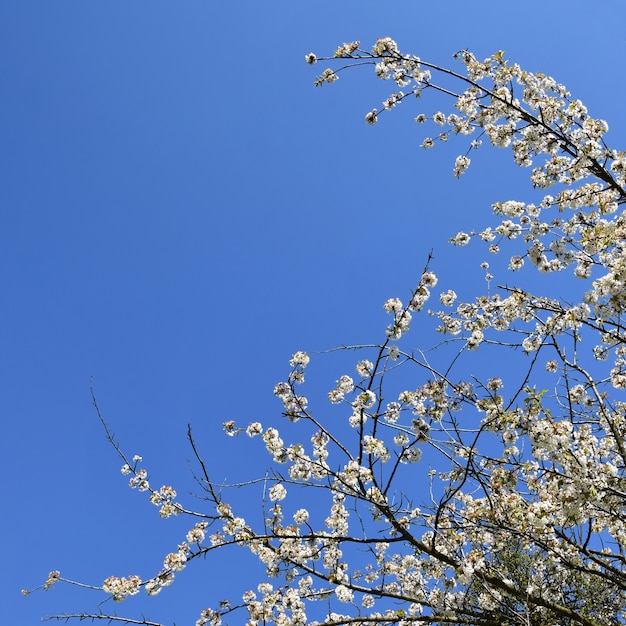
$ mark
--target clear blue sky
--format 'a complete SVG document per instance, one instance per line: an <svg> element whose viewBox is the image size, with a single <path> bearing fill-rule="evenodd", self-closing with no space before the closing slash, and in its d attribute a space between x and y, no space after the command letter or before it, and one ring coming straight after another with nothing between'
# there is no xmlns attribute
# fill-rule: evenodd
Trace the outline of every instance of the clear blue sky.
<svg viewBox="0 0 626 626"><path fill-rule="evenodd" d="M312 88L316 70L303 62L306 52L331 53L341 42L360 39L368 48L378 36L394 36L402 49L445 65L457 49L470 48L481 58L501 48L524 67L553 75L589 106L590 114L609 120L614 147L625 149L623 61L626 57L626 5L620 0L509 3L493 2L360 2L97 0L3 0L0 4L0 313L0 413L4 427L1 457L5 494L2 532L5 563L2 570L3 623L19 626L34 624L46 613L93 609L98 596L63 587L22 599L19 589L38 585L52 568L71 578L99 585L108 574L148 576L158 571L163 556L182 540L188 523L161 519L141 495L130 491L91 407L88 383L92 377L101 409L125 450L142 455L156 483L172 483L181 494L194 489L187 465L186 425L191 422L216 478L240 478L266 459L258 447L239 448L220 432L224 420L280 422L280 406L272 394L274 384L286 376L290 354L300 348L312 353L344 344L377 341L386 323L381 304L390 296L405 296L416 282L430 247L445 288L482 280L475 264L484 256L479 248L454 250L444 242L459 230L488 225L490 203L527 194L528 186L504 153L484 152L460 182L451 177L453 158L466 149L461 143L426 153L418 148L426 130L410 122L416 113L436 111L426 100L420 111L412 100L371 129L362 117L388 93L370 72L346 74L336 85ZM167 623L192 624L203 606L214 604L243 576L236 553L228 563L195 564L157 598L102 609L144 614ZM323 391L344 371L329 360L318 367Z"/></svg>

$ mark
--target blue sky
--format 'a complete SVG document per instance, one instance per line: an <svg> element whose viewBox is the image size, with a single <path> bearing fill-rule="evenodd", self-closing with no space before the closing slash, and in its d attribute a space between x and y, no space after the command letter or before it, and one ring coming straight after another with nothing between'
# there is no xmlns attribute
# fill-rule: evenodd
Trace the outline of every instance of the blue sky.
<svg viewBox="0 0 626 626"><path fill-rule="evenodd" d="M307 67L305 53L330 54L341 42L359 39L368 48L378 36L392 35L403 50L446 65L456 50L467 47L482 57L500 49L528 69L553 75L588 106L591 115L608 119L613 146L625 149L624 86L620 71L626 52L626 6L619 0L510 4L494 2L455 3L300 2L115 0L104 2L5 0L0 5L0 172L0 235L1 309L0 410L5 428L0 459L5 477L3 597L5 623L25 626L50 613L92 609L100 597L63 587L22 599L20 589L38 585L52 568L73 579L99 585L108 574L149 576L184 536L186 522L161 519L141 495L129 490L91 406L89 387L91 378L104 416L126 451L141 454L156 483L172 483L182 494L194 489L187 463L186 425L190 422L215 476L232 479L261 472L267 460L258 447L238 447L220 431L224 420L280 422L280 406L272 394L273 385L287 375L289 357L298 348L314 353L340 345L378 341L387 322L381 304L389 297L409 294L432 247L443 287L481 285L480 246L456 251L445 243L453 233L490 224L489 205L496 200L528 197L528 185L504 153L482 151L460 182L451 177L453 158L466 150L459 142L426 153L418 147L427 130L410 122L418 112L434 113L435 104L407 102L371 129L362 118L386 96L388 87L367 71L345 74L337 84L313 89L313 79L324 66ZM220 599L247 566L235 553L229 563L198 564L158 597L112 608L176 624L194 623L200 609ZM320 362L317 377L324 392L343 371L341 357Z"/></svg>

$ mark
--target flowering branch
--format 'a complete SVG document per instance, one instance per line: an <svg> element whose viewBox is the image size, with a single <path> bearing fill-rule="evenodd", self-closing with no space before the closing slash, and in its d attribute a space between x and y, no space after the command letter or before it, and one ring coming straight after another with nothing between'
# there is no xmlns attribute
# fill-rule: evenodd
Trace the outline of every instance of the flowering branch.
<svg viewBox="0 0 626 626"><path fill-rule="evenodd" d="M417 123L430 121L441 129L438 140L478 133L496 147L511 149L516 164L525 168L542 158L529 177L534 189L555 189L537 204L505 199L491 205L497 224L482 231L452 235L455 247L480 238L497 260L501 247L511 249L504 270L515 272L517 284L492 287L492 269L483 262L488 290L463 303L451 287L432 297L439 283L429 257L407 302L393 296L382 305L390 320L379 342L340 348L359 352L353 371L341 373L327 395L330 404L321 411L301 392L312 358L303 350L292 354L288 376L274 387L286 428L298 443L290 443L277 427L255 421L240 427L233 418L222 425L227 436L255 439L267 450L269 469L237 484L215 483L189 426L187 431L206 510L198 512L179 503L172 487L153 489L137 455L128 461L102 417L92 392L94 406L132 488L149 493L161 516L188 515L194 522L176 551L166 555L162 570L145 581L137 576L107 578L99 589L118 602L143 590L152 596L173 582L175 574L199 557L220 558L225 547L246 549L265 566L265 577L241 591L238 601L220 600L201 610L196 626L220 626L228 616L244 614L247 626L415 624L502 626L619 626L626 618L626 404L620 395L626 387L626 214L618 212L626 200L626 153L610 149L605 140L606 122L589 117L586 108L550 77L525 71L498 53L481 62L466 50L457 54L465 74L400 53L394 40L382 38L367 52L356 42L345 44L326 60L345 64L338 69L325 68L314 84L334 83L348 69L372 64L378 77L399 88L382 103L385 111L426 92L453 99L454 113L417 114ZM571 267L582 288L566 301L559 293L537 294L522 286L525 270L556 273ZM441 336L430 350L413 348L406 336L419 313L434 321ZM262 522L232 504L232 489L244 489L264 514ZM455 162L453 173L459 178L470 166L469 152L481 146L478 139ZM153 622L98 615L67 614L56 619L108 619L149 625ZM476 375L477 365L494 369L490 378ZM374 125L381 114L374 108L365 118ZM432 148L437 141L427 137L421 145ZM42 587L60 580L57 571ZM305 59L312 65L319 59L311 53ZM543 285L532 279L532 291ZM487 357L475 362L476 351Z"/></svg>

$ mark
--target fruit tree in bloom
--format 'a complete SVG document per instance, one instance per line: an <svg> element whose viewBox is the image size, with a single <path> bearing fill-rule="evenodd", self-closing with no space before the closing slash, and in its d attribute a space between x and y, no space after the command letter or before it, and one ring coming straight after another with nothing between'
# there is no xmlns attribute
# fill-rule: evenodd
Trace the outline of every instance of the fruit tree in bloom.
<svg viewBox="0 0 626 626"><path fill-rule="evenodd" d="M441 285L430 257L408 298L391 297L382 304L390 322L369 345L349 347L355 359L350 371L337 371L325 405L307 400L306 370L332 358L295 352L284 380L276 384L277 418L271 423L229 421L223 425L226 436L252 438L268 452L267 466L251 470L250 483L229 486L213 481L211 467L189 429L202 501L185 502L171 486L153 486L140 457L129 458L106 429L132 488L145 493L162 517L187 516L189 532L164 556L161 570L145 575L110 576L94 589L120 603L132 595L165 593L182 569L218 563L233 549L248 551L264 565L265 574L258 580L243 579L227 599L198 594L197 626L228 624L296 626L467 624L486 626L616 625L626 623L626 152L609 147L604 138L609 127L551 77L526 71L498 53L480 62L470 51L459 52L451 69L402 53L391 38L382 38L368 51L357 42L342 44L331 57L305 56L310 65L325 63L314 84L335 83L348 72L370 69L391 88L384 102L364 115L368 124L382 123L393 108L420 106L414 120L426 130L421 145L432 150L445 141L458 143L461 153L451 164L452 176L461 177L471 165L474 152L492 147L508 151L517 165L528 172L533 203L520 198L492 198L492 225L483 230L449 233L452 246L484 245L503 272L500 285L485 263L486 289L470 300L460 299L453 284ZM421 328L433 323L439 333L440 352L430 353L409 332L419 321ZM58 619L102 619L137 624L158 624L144 618L98 612L61 615ZM476 376L474 362L484 351L494 371ZM254 495L237 506L229 496L249 488ZM53 570L43 586L72 582ZM537 280L537 273L567 276L562 282ZM558 293L558 285L567 283L567 295ZM429 97L443 110L429 109Z"/></svg>

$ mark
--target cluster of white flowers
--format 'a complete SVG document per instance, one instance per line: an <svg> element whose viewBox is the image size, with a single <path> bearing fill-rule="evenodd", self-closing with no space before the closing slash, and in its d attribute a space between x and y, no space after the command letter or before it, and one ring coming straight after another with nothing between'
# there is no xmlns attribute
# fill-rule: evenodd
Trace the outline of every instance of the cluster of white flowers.
<svg viewBox="0 0 626 626"><path fill-rule="evenodd" d="M372 362L366 359L359 361L356 366L356 370L359 375L363 378L369 377L374 371L374 366Z"/></svg>
<svg viewBox="0 0 626 626"><path fill-rule="evenodd" d="M289 420L294 422L306 416L306 412L308 401L306 397L295 393L294 386L304 383L305 378L304 373L305 369L310 362L310 358L306 352L298 351L291 357L290 364L293 368L290 374L287 382L279 382L274 389L274 394L283 401L284 410L284 414Z"/></svg>
<svg viewBox="0 0 626 626"><path fill-rule="evenodd" d="M376 404L377 400L376 393L369 389L366 389L358 394L351 403L352 409L352 413L349 419L350 424L354 429L365 423L368 418L368 409L371 409Z"/></svg>
<svg viewBox="0 0 626 626"><path fill-rule="evenodd" d="M440 294L440 302L445 306L449 307L453 305L457 298L456 292L450 289L450 290Z"/></svg>
<svg viewBox="0 0 626 626"><path fill-rule="evenodd" d="M303 369L306 368L310 361L310 357L307 353L302 351L299 351L294 354L290 360L290 364L293 368L300 367Z"/></svg>
<svg viewBox="0 0 626 626"><path fill-rule="evenodd" d="M208 521L202 520L194 525L192 529L187 532L186 539L189 544L200 544L204 542L205 538L206 530L208 526Z"/></svg>
<svg viewBox="0 0 626 626"><path fill-rule="evenodd" d="M221 626L222 622L222 617L220 613L210 608L202 609L199 619L195 622L195 626Z"/></svg>
<svg viewBox="0 0 626 626"><path fill-rule="evenodd" d="M342 584L335 586L335 594L340 602L345 603L349 603L353 601L354 596L354 592L348 587Z"/></svg>
<svg viewBox="0 0 626 626"><path fill-rule="evenodd" d="M284 499L287 495L287 491L283 484L279 483L270 488L269 493L269 497L271 501L280 501Z"/></svg>
<svg viewBox="0 0 626 626"><path fill-rule="evenodd" d="M124 464L121 469L122 475L131 475L129 482L129 486L143 492L147 491L151 494L149 499L152 504L159 507L159 513L162 518L167 518L173 515L177 515L181 510L180 505L175 502L176 492L171 486L164 485L159 490L154 490L149 483L147 469L138 467L138 464L142 462L143 458L135 454L132 466L128 463Z"/></svg>
<svg viewBox="0 0 626 626"><path fill-rule="evenodd" d="M310 414L308 400L293 390L303 382L309 356L299 351L291 359L292 372L274 391L290 421L301 420L313 427L310 451L302 444L286 444L276 429L253 422L244 430L251 438L260 434L273 461L288 466L267 493L272 505L263 531L258 534L221 499L215 506L223 528L210 537L212 545L220 546L230 537L256 554L271 577L283 576L286 584L280 588L266 582L242 596L250 622L297 626L307 623L306 603L320 598L331 604L320 624L411 623L419 621L478 621L505 606L528 622L557 623L577 613L568 603L577 593L590 614L589 625L625 612L616 586L626 534L623 507L626 423L626 403L607 401L609 388L626 389L626 332L620 318L626 307L626 220L617 208L626 201L626 154L607 149L604 140L607 123L590 117L583 105L550 77L524 71L498 53L481 62L468 51L458 53L466 74L445 70L448 78L460 81L461 89L438 88L431 76L442 68L401 52L391 38L381 38L368 53L355 42L341 44L331 58L354 64L373 64L377 77L394 83L393 92L364 118L375 125L381 114L430 89L455 94L452 113L417 114L416 123L432 123L439 133L421 143L427 149L455 135L480 135L495 147L510 150L517 165L530 168L531 183L538 189L558 188L535 204L508 199L491 205L498 222L482 230L456 233L450 242L463 247L473 239L483 241L492 255L509 246L508 270L550 273L573 267L575 277L592 282L580 301L563 302L514 288L491 289L492 269L482 263L490 292L463 303L452 288L438 295L444 311L432 311L447 338L460 341L462 355L497 343L530 354L530 380L537 354L552 350L543 362L548 373L558 373L556 397L529 385L505 396L506 365L484 383L454 380L449 370L441 374L413 349L399 350L415 313L423 309L438 278L426 270L406 305L399 298L388 298L383 307L392 318L382 344L356 363L357 380L344 373L327 395L331 403L350 407L351 438ZM285 488L286 481L328 489L333 498L322 528L317 528L306 507L297 507L287 523L282 514L299 490ZM426 454L423 477L429 484L424 510L410 503L413 496L393 487L403 474L411 478ZM614 356L598 383L579 364L581 338L596 334L592 355L600 362ZM392 392L385 382L398 367L415 363L427 374L415 387ZM470 166L469 153L482 145L477 138L454 163L454 176L461 176ZM197 625L220 624L227 609L204 611ZM350 541L370 547L371 562L363 563L363 553L351 552ZM325 69L315 84L336 82L339 70ZM434 454L451 462L449 472L432 468ZM201 545L205 529L190 530L188 544ZM402 608L374 610L384 598L402 604ZM595 539L580 543L577 536L594 536L604 548L596 551ZM487 435L493 437L484 451L477 446ZM308 64L319 62L313 52L305 57ZM576 563L576 579L568 571L569 563ZM497 440L503 452L488 452ZM373 531L384 540L372 545ZM238 434L234 421L225 432Z"/></svg>
<svg viewBox="0 0 626 626"><path fill-rule="evenodd" d="M461 155L456 158L454 166L454 176L457 177L461 176L468 168L470 164L471 160L466 156Z"/></svg>
<svg viewBox="0 0 626 626"><path fill-rule="evenodd" d="M295 524L304 524L308 522L309 518L309 513L305 508L300 508L294 513L293 517Z"/></svg>
<svg viewBox="0 0 626 626"><path fill-rule="evenodd" d="M366 454L370 454L384 462L382 463L389 461L390 455L385 443L381 440L366 434L363 438L363 449Z"/></svg>
<svg viewBox="0 0 626 626"><path fill-rule="evenodd" d="M111 595L114 601L119 602L123 601L129 596L136 595L140 590L142 583L140 576L132 575L127 578L125 577L121 577L109 576L104 582L102 586L104 592Z"/></svg>
<svg viewBox="0 0 626 626"><path fill-rule="evenodd" d="M262 424L259 422L251 422L246 429L246 434L250 437L254 437L262 434L263 430Z"/></svg>
<svg viewBox="0 0 626 626"><path fill-rule="evenodd" d="M401 300L397 298L391 298L385 302L384 307L386 312L394 315L394 322L388 326L387 331L388 336L393 339L398 339L409 330L410 322L412 318L411 314L408 310L404 308Z"/></svg>
<svg viewBox="0 0 626 626"><path fill-rule="evenodd" d="M341 44L329 60L342 59L342 70L324 69L315 84L331 83L350 65L373 65L377 76L394 84L391 94L365 117L370 125L414 95L435 91L452 98L453 112L418 113L416 123L432 123L437 131L421 143L426 149L455 136L479 136L497 148L510 150L517 165L530 168L530 182L538 190L554 190L535 203L507 200L492 204L495 223L478 231L459 232L449 240L457 247L475 240L493 254L508 248L508 270L549 274L571 268L586 290L565 300L530 294L521 288L493 287L490 264L482 263L489 291L463 303L451 288L438 295L444 310L432 311L447 342L458 346L451 363L439 370L413 345L400 349L415 314L423 309L439 279L427 268L406 305L399 298L388 298L383 307L392 318L380 345L364 346L356 363L357 380L344 373L327 395L335 410L349 409L348 424L314 416L306 398L294 390L304 384L309 355L301 350L291 357L289 378L273 388L299 443L286 443L278 429L253 421L243 430L232 420L224 423L225 434L259 437L276 467L263 497L264 518L258 529L224 500L228 488L207 481L206 494L215 509L195 523L178 549L166 555L161 572L144 583L138 576L106 578L102 588L117 602L144 589L153 596L195 557L233 544L250 550L280 586L264 581L241 597L251 626L266 623L288 626L335 624L492 623L496 621L553 624L577 621L587 626L625 622L623 556L626 543L626 404L619 395L626 386L626 223L626 152L611 151L605 143L606 122L596 119L553 78L523 70L498 53L482 61L467 51L458 52L462 74L401 53L393 40L385 36L366 52L355 42ZM137 455L121 469L133 488L146 492L163 517L184 512L171 486L153 489ZM459 380L457 364L495 346L506 349L506 359L486 359L496 370L491 378ZM219 626L234 607L227 602L203 610L195 626ZM469 153L482 145L477 138L454 163L454 176L461 176L470 167ZM306 614L307 603L323 599L328 613L315 623ZM517 349L525 365L520 385L509 385L517 370L508 364ZM431 77L440 71L459 88L440 87ZM397 378L395 372L416 365L419 376ZM320 500L297 502L303 490ZM592 371L582 365L586 354L594 359ZM319 58L311 52L305 61L313 66Z"/></svg>
<svg viewBox="0 0 626 626"><path fill-rule="evenodd" d="M322 73L315 81L315 86L319 86L325 83L332 83L338 80L339 78L338 74L330 68L326 68ZM308 58L311 58L310 54Z"/></svg>
<svg viewBox="0 0 626 626"><path fill-rule="evenodd" d="M164 568L169 571L176 572L182 571L186 567L188 546L183 543L176 552L169 553L164 559Z"/></svg>
<svg viewBox="0 0 626 626"><path fill-rule="evenodd" d="M176 491L170 486L164 485L157 491L151 491L150 502L154 505L159 507L159 513L162 518L167 518L180 512L180 507L175 503Z"/></svg>
<svg viewBox="0 0 626 626"><path fill-rule="evenodd" d="M263 439L266 445L266 449L272 454L275 461L281 463L286 462L286 451L283 440L281 438L277 429L271 427L266 429L262 436Z"/></svg>
<svg viewBox="0 0 626 626"><path fill-rule="evenodd" d="M337 381L336 387L328 393L329 400L334 404L339 404L345 399L345 395L351 393L354 389L354 381L349 375L342 375Z"/></svg>

